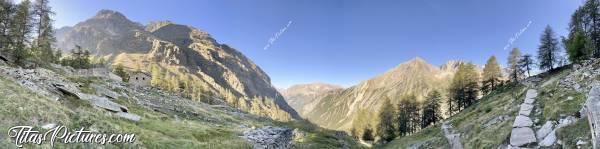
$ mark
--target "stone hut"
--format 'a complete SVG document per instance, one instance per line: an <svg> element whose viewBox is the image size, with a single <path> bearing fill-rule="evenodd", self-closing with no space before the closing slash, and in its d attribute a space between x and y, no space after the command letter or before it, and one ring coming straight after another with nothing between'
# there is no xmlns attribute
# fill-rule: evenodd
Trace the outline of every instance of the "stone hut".
<svg viewBox="0 0 600 149"><path fill-rule="evenodd" d="M134 72L130 74L129 79L129 83L134 85L135 86L150 86L151 80L151 75L145 72Z"/></svg>

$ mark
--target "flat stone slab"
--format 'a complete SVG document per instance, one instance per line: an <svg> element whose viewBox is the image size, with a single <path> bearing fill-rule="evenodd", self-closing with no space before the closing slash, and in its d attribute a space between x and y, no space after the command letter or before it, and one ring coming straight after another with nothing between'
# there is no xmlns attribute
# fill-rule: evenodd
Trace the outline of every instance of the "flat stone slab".
<svg viewBox="0 0 600 149"><path fill-rule="evenodd" d="M534 106L530 104L524 103L522 104L521 104L519 112L519 115L528 116L530 115L532 111Z"/></svg>
<svg viewBox="0 0 600 149"><path fill-rule="evenodd" d="M534 98L538 96L538 94L537 90L533 89L528 89L527 94L526 92L526 97L533 97Z"/></svg>
<svg viewBox="0 0 600 149"><path fill-rule="evenodd" d="M552 132L554 128L553 129L554 125L552 121L546 121L546 122L536 133L536 138L541 141L543 139L550 133Z"/></svg>
<svg viewBox="0 0 600 149"><path fill-rule="evenodd" d="M510 142L511 146L518 147L523 147L536 142L536 140L534 132L531 128L526 127L523 127L519 128L513 128L511 133Z"/></svg>
<svg viewBox="0 0 600 149"><path fill-rule="evenodd" d="M136 122L140 120L141 118L141 117L135 114L122 112L120 112L116 113L117 116L127 119L134 121L136 121Z"/></svg>
<svg viewBox="0 0 600 149"><path fill-rule="evenodd" d="M513 122L513 127L531 127L533 125L533 121L528 117L520 115L516 117L514 123Z"/></svg>
<svg viewBox="0 0 600 149"><path fill-rule="evenodd" d="M555 135L556 130L551 131L542 141L540 141L539 145L543 147L547 147L551 146L555 143L557 139L556 134Z"/></svg>

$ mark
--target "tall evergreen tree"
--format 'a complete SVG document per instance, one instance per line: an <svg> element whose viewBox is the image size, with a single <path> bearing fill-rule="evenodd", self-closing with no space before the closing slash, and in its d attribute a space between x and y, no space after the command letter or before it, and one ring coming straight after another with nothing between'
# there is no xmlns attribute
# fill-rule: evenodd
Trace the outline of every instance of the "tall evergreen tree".
<svg viewBox="0 0 600 149"><path fill-rule="evenodd" d="M380 136L383 141L387 142L392 141L395 137L396 139L396 131L394 125L394 118L395 112L394 108L390 102L389 98L386 97L386 98L379 112L379 117L380 123L379 121L377 132L378 130L378 135Z"/></svg>
<svg viewBox="0 0 600 149"><path fill-rule="evenodd" d="M449 114L451 114L459 112L471 105L477 100L479 93L480 89L479 84L479 75L475 69L476 65L469 63L461 63L453 79L449 88Z"/></svg>
<svg viewBox="0 0 600 149"><path fill-rule="evenodd" d="M55 41L55 37L53 35L53 24L52 26L53 21L50 16L54 14L49 5L49 0L37 0L33 5L33 14L36 22L35 22L37 37L35 41L36 44L34 49L36 50L35 52L40 60L44 62L52 62L56 60L52 53L52 45Z"/></svg>
<svg viewBox="0 0 600 149"><path fill-rule="evenodd" d="M553 30L552 30L550 26L547 26L541 36L540 41L540 45L538 49L538 57L539 67L540 69L549 70L553 70L555 66L559 59L558 53L559 51L558 40L555 36L555 34Z"/></svg>
<svg viewBox="0 0 600 149"><path fill-rule="evenodd" d="M428 94L423 105L422 112L421 124L421 128L424 128L428 126L436 123L441 119L440 106L442 98L441 93L436 90L429 92Z"/></svg>
<svg viewBox="0 0 600 149"><path fill-rule="evenodd" d="M25 0L17 5L14 16L13 16L11 25L10 34L12 40L13 46L11 46L12 50L12 56L14 59L15 63L19 65L23 64L23 61L29 57L29 53L27 45L29 45L30 41L30 35L32 31L32 24L31 9L30 11L31 4L29 0Z"/></svg>
<svg viewBox="0 0 600 149"><path fill-rule="evenodd" d="M520 50L517 48L513 48L509 55L508 60L508 69L510 76L510 80L513 82L518 82L518 81L522 74L522 72L519 68L518 66L518 62L521 56Z"/></svg>
<svg viewBox="0 0 600 149"><path fill-rule="evenodd" d="M397 130L399 135L401 136L405 136L409 134L411 129L410 126L410 122L411 118L410 117L411 111L409 111L409 105L411 101L411 100L415 100L416 97L413 95L407 95L402 98L398 104L397 109L397 119L396 117L397 123Z"/></svg>
<svg viewBox="0 0 600 149"><path fill-rule="evenodd" d="M11 18L14 13L14 5L11 0L0 0L0 52L5 53L3 52L8 52L8 46L11 45L12 41L10 34L11 24L12 23Z"/></svg>
<svg viewBox="0 0 600 149"><path fill-rule="evenodd" d="M522 70L526 72L529 78L530 75L531 77L530 72L534 64L534 62L532 56L530 54L526 54L522 56L518 63L520 70Z"/></svg>
<svg viewBox="0 0 600 149"><path fill-rule="evenodd" d="M500 79L502 76L501 68L498 64L495 56L491 56L487 61L483 70L483 90L487 93L488 93L495 89L498 84L500 83Z"/></svg>

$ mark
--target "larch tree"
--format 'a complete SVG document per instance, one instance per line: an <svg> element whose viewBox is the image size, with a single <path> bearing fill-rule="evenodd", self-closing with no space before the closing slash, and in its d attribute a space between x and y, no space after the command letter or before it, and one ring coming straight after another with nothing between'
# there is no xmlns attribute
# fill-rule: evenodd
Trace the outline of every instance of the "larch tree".
<svg viewBox="0 0 600 149"><path fill-rule="evenodd" d="M491 56L487 61L483 70L483 83L482 81L484 93L488 93L495 89L500 82L500 77L501 79L502 75L501 69L497 62L497 60L495 56Z"/></svg>
<svg viewBox="0 0 600 149"><path fill-rule="evenodd" d="M518 81L522 74L522 70L520 70L518 66L518 62L521 56L521 53L519 49L517 48L513 48L510 53L508 59L508 69L510 77L509 77L512 82L518 82Z"/></svg>
<svg viewBox="0 0 600 149"><path fill-rule="evenodd" d="M421 128L424 128L428 126L436 123L442 118L440 109L440 105L442 100L442 96L439 91L435 90L430 92L429 92L427 96L423 105L422 112L421 124Z"/></svg>
<svg viewBox="0 0 600 149"><path fill-rule="evenodd" d="M44 62L52 62L56 59L53 54L52 50L54 50L52 46L56 39L55 39L53 30L53 24L52 26L53 21L51 17L54 13L49 5L49 0L36 0L33 6L33 17L35 20L35 24L36 28L35 29L37 36L35 43L35 52L37 57Z"/></svg>
<svg viewBox="0 0 600 149"><path fill-rule="evenodd" d="M12 56L14 60L17 65L22 65L23 63L30 55L28 47L27 47L30 43L32 29L32 25L31 4L30 0L25 0L16 6L15 14L13 16L10 30L10 34L13 45L11 46L12 50Z"/></svg>
<svg viewBox="0 0 600 149"><path fill-rule="evenodd" d="M534 61L531 55L530 54L526 54L522 56L518 63L520 70L522 70L527 73L528 78L530 75L531 77L530 71L532 70L534 63Z"/></svg>
<svg viewBox="0 0 600 149"><path fill-rule="evenodd" d="M377 132L378 134L384 142L389 142L396 138L396 131L394 125L394 118L395 112L394 108L390 102L390 99L386 97L383 104L382 103L381 109L379 112L379 122Z"/></svg>
<svg viewBox="0 0 600 149"><path fill-rule="evenodd" d="M12 45L12 40L10 34L11 25L12 21L11 18L14 13L14 5L11 0L0 0L0 52L4 53L9 51L8 50L9 46Z"/></svg>
<svg viewBox="0 0 600 149"><path fill-rule="evenodd" d="M540 45L538 48L538 56L539 68L543 70L553 70L555 66L559 59L558 53L559 51L558 40L555 36L554 32L550 26L546 26L546 27L540 38Z"/></svg>

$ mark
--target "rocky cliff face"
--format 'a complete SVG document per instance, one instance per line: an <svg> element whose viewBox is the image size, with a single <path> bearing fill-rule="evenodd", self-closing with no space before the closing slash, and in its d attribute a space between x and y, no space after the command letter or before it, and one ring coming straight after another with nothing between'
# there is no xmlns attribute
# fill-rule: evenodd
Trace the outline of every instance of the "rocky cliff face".
<svg viewBox="0 0 600 149"><path fill-rule="evenodd" d="M314 105L313 110L302 115L311 121L327 128L342 130L349 130L357 118L362 116L362 121L357 121L358 125L366 125L366 123L376 121L374 116L385 98L391 99L394 104L398 102L404 94L415 94L420 102L426 94L433 90L438 90L444 92L450 83L450 81L460 61L452 61L440 67L429 64L424 60L418 57L401 64L379 76L373 78L362 82L359 84L343 90L328 92L324 95L319 96L320 99L316 99Z"/></svg>
<svg viewBox="0 0 600 149"><path fill-rule="evenodd" d="M173 76L177 78L185 78L193 80L191 82L200 86L209 93L238 100L244 100L243 104L249 101L248 105L238 107L248 107L252 105L251 97L264 97L273 101L277 105L274 107L261 104L260 109L266 113L261 115L269 116L279 119L287 119L300 116L288 105L280 94L272 87L269 76L255 64L238 51L224 44L220 44L206 32L189 26L181 25L166 21L153 22L145 26L131 21L119 12L108 10L102 10L95 16L72 27L67 27L57 30L57 47L67 51L77 45L94 53L106 57L114 64L121 64L132 70L140 70L150 72L152 67L156 66L166 71L167 76Z"/></svg>
<svg viewBox="0 0 600 149"><path fill-rule="evenodd" d="M339 86L323 83L312 83L308 84L301 84L292 86L286 89L281 91L282 94L285 98L288 103L301 115L303 115L313 110L316 104L319 103L318 99L323 99L322 96L329 92L334 91L341 91L343 88Z"/></svg>

